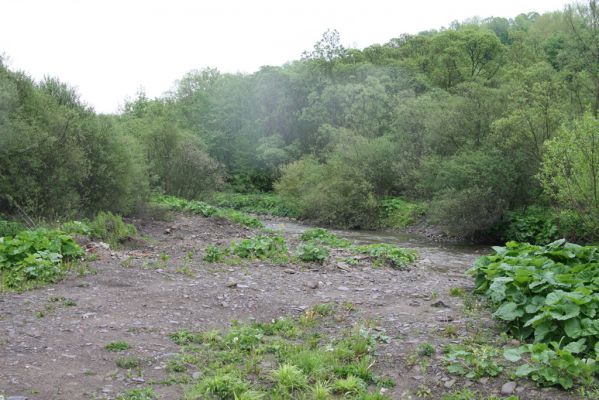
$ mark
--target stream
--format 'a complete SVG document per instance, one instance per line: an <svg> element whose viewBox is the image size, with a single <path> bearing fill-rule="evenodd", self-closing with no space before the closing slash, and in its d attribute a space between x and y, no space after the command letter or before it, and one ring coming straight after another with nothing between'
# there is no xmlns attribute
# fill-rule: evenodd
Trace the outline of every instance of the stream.
<svg viewBox="0 0 599 400"><path fill-rule="evenodd" d="M427 270L463 277L464 271L471 267L476 259L481 256L490 253L490 246L448 242L436 241L425 236L414 233L391 231L345 230L331 229L338 237L350 240L356 244L363 244L386 243L417 250L419 254L419 262L427 266ZM313 227L296 222L287 221L283 222L266 222L266 227L276 231L299 235L304 231Z"/></svg>

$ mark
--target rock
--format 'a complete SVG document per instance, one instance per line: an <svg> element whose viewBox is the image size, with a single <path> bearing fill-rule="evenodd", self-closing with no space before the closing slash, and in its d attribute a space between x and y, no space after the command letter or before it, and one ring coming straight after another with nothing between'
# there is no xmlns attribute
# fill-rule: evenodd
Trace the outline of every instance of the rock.
<svg viewBox="0 0 599 400"><path fill-rule="evenodd" d="M202 373L198 371L192 373L192 378L195 380L199 379L202 375Z"/></svg>
<svg viewBox="0 0 599 400"><path fill-rule="evenodd" d="M448 389L450 389L456 382L456 380L454 379L450 379L452 380L449 380L444 383L444 387Z"/></svg>
<svg viewBox="0 0 599 400"><path fill-rule="evenodd" d="M229 281L225 284L226 286L226 287L230 288L234 288L238 286L238 283L234 281Z"/></svg>
<svg viewBox="0 0 599 400"><path fill-rule="evenodd" d="M443 301L440 300L436 302L431 304L431 307L444 308L451 308L448 305L443 302Z"/></svg>
<svg viewBox="0 0 599 400"><path fill-rule="evenodd" d="M311 289L317 289L320 285L320 283L315 281L308 281L310 282L306 282L306 286Z"/></svg>
<svg viewBox="0 0 599 400"><path fill-rule="evenodd" d="M504 395L509 395L513 394L516 388L516 382L512 381L509 381L502 385L501 390L501 394Z"/></svg>
<svg viewBox="0 0 599 400"><path fill-rule="evenodd" d="M337 287L338 290L343 291L349 291L350 289L348 287L344 286L341 286Z"/></svg>
<svg viewBox="0 0 599 400"><path fill-rule="evenodd" d="M296 274L296 271L292 269L286 268L288 269L284 269L283 272L289 274Z"/></svg>
<svg viewBox="0 0 599 400"><path fill-rule="evenodd" d="M418 307L420 306L420 302L416 301L417 300L413 300L408 303L408 304L413 307Z"/></svg>
<svg viewBox="0 0 599 400"><path fill-rule="evenodd" d="M145 381L145 379L138 377L134 378L132 378L131 381L138 383L144 383Z"/></svg>

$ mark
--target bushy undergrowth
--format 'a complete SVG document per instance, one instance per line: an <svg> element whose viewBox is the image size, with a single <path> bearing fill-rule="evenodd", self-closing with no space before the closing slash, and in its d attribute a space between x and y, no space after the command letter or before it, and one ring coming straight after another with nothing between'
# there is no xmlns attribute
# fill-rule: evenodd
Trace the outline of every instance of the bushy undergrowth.
<svg viewBox="0 0 599 400"><path fill-rule="evenodd" d="M519 376L529 376L544 384L557 384L569 389L575 382L587 381L598 370L594 360L599 354L599 322L596 318L599 307L599 299L596 294L599 280L599 246L581 246L569 243L562 239L542 247L528 244L508 242L505 247L494 247L494 253L479 259L469 273L475 277L477 292L482 293L490 299L495 308L495 316L505 322L512 334L522 339L532 339L534 343L506 353L506 357L512 361L520 361L522 353L529 356L529 361L516 371Z"/></svg>
<svg viewBox="0 0 599 400"><path fill-rule="evenodd" d="M252 228L260 228L264 226L260 220L244 213L233 209L215 207L204 202L196 200L187 200L171 196L158 196L154 198L154 202L174 210L188 212L206 217L213 216L223 218L235 223Z"/></svg>
<svg viewBox="0 0 599 400"><path fill-rule="evenodd" d="M248 194L224 192L216 193L212 196L212 203L220 207L230 208L245 212L287 217L299 217L298 211L294 209L282 200L280 196L274 193L252 193Z"/></svg>
<svg viewBox="0 0 599 400"><path fill-rule="evenodd" d="M380 200L382 210L381 217L381 225L386 227L399 228L404 228L412 225L416 223L418 219L422 218L425 212L425 208L422 204L410 202L404 199L395 197L391 197Z"/></svg>
<svg viewBox="0 0 599 400"><path fill-rule="evenodd" d="M348 240L339 238L334 234L325 229L319 228L311 228L304 231L300 237L301 241L323 245L336 248L347 248L351 246L351 242Z"/></svg>
<svg viewBox="0 0 599 400"><path fill-rule="evenodd" d="M325 399L338 398L368 400L383 400L388 398L379 393L380 386L374 387L379 382L392 383L387 379L378 379L374 372L376 340L368 329L358 326L335 337L323 336L319 333L320 326L334 321L309 308L298 320L283 318L267 323L235 324L225 332L213 331L197 333L186 331L176 332L170 336L180 347L180 360L202 372L201 376L186 388L184 398L188 400L209 399L219 400L252 399L300 399Z"/></svg>
<svg viewBox="0 0 599 400"><path fill-rule="evenodd" d="M204 255L204 260L210 262L219 262L228 259L246 259L251 260L255 259L266 260L270 260L274 262L282 262L287 260L287 248L286 243L283 237L277 236L257 235L255 237L232 242L229 246L216 246L212 245L208 246Z"/></svg>
<svg viewBox="0 0 599 400"><path fill-rule="evenodd" d="M60 229L66 233L82 235L107 242L113 247L119 247L121 243L137 234L136 228L131 224L125 223L122 218L118 215L113 214L109 212L101 212L91 221L70 221L62 224Z"/></svg>
<svg viewBox="0 0 599 400"><path fill-rule="evenodd" d="M39 284L57 282L66 272L69 262L82 256L84 252L73 240L70 236L60 231L41 229L22 231L13 237L9 236L0 238L0 287L18 290L22 290Z"/></svg>
<svg viewBox="0 0 599 400"><path fill-rule="evenodd" d="M4 220L0 219L0 237L11 236L13 236L26 229L22 224L16 222Z"/></svg>
<svg viewBox="0 0 599 400"><path fill-rule="evenodd" d="M299 246L297 250L297 256L301 261L323 263L328 258L329 254L328 249L322 246L317 245L309 243L304 243Z"/></svg>

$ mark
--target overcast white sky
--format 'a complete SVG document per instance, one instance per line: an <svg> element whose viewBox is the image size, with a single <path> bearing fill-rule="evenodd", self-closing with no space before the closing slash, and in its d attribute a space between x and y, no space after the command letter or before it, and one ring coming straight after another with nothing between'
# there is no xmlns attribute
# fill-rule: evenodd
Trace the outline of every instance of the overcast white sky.
<svg viewBox="0 0 599 400"><path fill-rule="evenodd" d="M411 33L448 26L450 22L476 16L485 17L492 16L513 17L520 13L532 11L544 12L562 9L568 0L360 0L246 0L195 0L0 0L0 52L8 56L11 68L25 71L38 80L45 75L55 76L77 88L83 100L101 112L115 112L127 96L133 96L142 87L150 97L158 96L172 87L174 81L190 70L210 66L225 72L253 72L263 65L279 65L299 57L304 50L309 50L327 28L339 30L344 45L361 48L376 43L384 43L402 33Z"/></svg>

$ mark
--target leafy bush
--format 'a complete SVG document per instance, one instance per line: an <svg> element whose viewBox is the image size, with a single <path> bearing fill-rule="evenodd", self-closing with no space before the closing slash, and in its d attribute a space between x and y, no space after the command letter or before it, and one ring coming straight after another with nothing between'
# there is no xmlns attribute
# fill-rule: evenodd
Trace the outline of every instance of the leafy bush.
<svg viewBox="0 0 599 400"><path fill-rule="evenodd" d="M91 236L104 241L115 247L117 246L125 240L137 234L137 230L133 225L125 223L120 216L107 212L100 212L93 221L90 222L89 227L91 232Z"/></svg>
<svg viewBox="0 0 599 400"><path fill-rule="evenodd" d="M378 218L379 206L374 196L373 186L358 166L345 164L342 160L336 159L324 164L319 164L315 159L307 158L287 165L283 169L283 173L279 181L274 185L277 191L286 203L298 210L301 217L326 225L354 228L374 226Z"/></svg>
<svg viewBox="0 0 599 400"><path fill-rule="evenodd" d="M381 200L382 213L381 220L382 225L397 228L403 228L414 224L420 218L424 215L425 208L420 204L413 203L397 197L390 197Z"/></svg>
<svg viewBox="0 0 599 400"><path fill-rule="evenodd" d="M338 248L346 248L351 246L351 242L348 240L339 238L334 234L325 229L319 228L310 228L303 232L300 237L300 241L309 242L320 244L331 247Z"/></svg>
<svg viewBox="0 0 599 400"><path fill-rule="evenodd" d="M299 216L297 211L284 202L280 196L274 193L257 193L245 194L237 193L222 192L216 193L212 196L212 203L220 207L230 208L249 213L273 215L278 216L295 217Z"/></svg>
<svg viewBox="0 0 599 400"><path fill-rule="evenodd" d="M355 251L369 256L375 265L385 265L394 268L402 268L415 261L417 257L417 255L415 251L388 244L372 244L355 247Z"/></svg>
<svg viewBox="0 0 599 400"><path fill-rule="evenodd" d="M60 226L60 230L66 233L71 234L77 234L81 235L88 236L92 234L92 229L87 222L80 221L69 221L64 223Z"/></svg>
<svg viewBox="0 0 599 400"><path fill-rule="evenodd" d="M575 355L584 350L584 339L577 342L573 342L560 349L560 344L555 342L548 343L537 343L524 345L514 349L507 349L504 353L505 358L513 362L521 361L521 355L526 354L530 356L526 363L519 366L515 374L519 377L523 377L530 376L533 380L545 385L558 385L565 389L570 389L576 382L585 385L591 385L594 381L594 375L599 369L594 358L580 358Z"/></svg>
<svg viewBox="0 0 599 400"><path fill-rule="evenodd" d="M244 259L269 259L276 262L285 260L287 257L287 247L284 238L279 236L274 236L258 235L249 239L244 239L238 242L233 242L227 247L221 247L210 245L207 248L203 260L210 262L218 262L223 260L229 256L235 256Z"/></svg>
<svg viewBox="0 0 599 400"><path fill-rule="evenodd" d="M464 376L469 379L478 379L487 376L497 376L503 370L503 366L497 363L497 359L500 353L498 349L487 345L472 345L468 346L450 346L445 357L448 372L459 375Z"/></svg>
<svg viewBox="0 0 599 400"><path fill-rule="evenodd" d="M509 361L518 361L523 353L530 353L530 363L522 365L517 372L520 376L529 375L543 384L558 384L565 388L571 387L576 380L586 381L597 370L594 360L599 354L599 323L596 318L599 302L596 293L599 274L599 246L581 246L569 243L562 239L544 246L508 242L505 247L494 247L494 254L479 258L469 273L476 277L476 291L486 295L492 302L495 308L495 316L505 322L512 333L523 339L532 337L535 343L505 353Z"/></svg>
<svg viewBox="0 0 599 400"><path fill-rule="evenodd" d="M0 237L10 236L14 236L20 232L26 229L22 224L16 222L8 221L0 219Z"/></svg>
<svg viewBox="0 0 599 400"><path fill-rule="evenodd" d="M329 252L326 248L308 243L299 246L297 250L297 255L300 260L308 262L315 262L322 263L328 258Z"/></svg>
<svg viewBox="0 0 599 400"><path fill-rule="evenodd" d="M12 237L11 236L0 238L0 277L3 287L20 290L34 284L55 282L61 278L67 270L64 263L81 257L85 252L69 236L60 231L47 230L42 228L30 231L23 231Z"/></svg>
<svg viewBox="0 0 599 400"><path fill-rule="evenodd" d="M555 217L547 210L537 207L532 206L522 211L514 211L506 213L506 217L505 228L502 233L502 239L506 241L511 241L524 242L543 245L559 239L558 227Z"/></svg>

